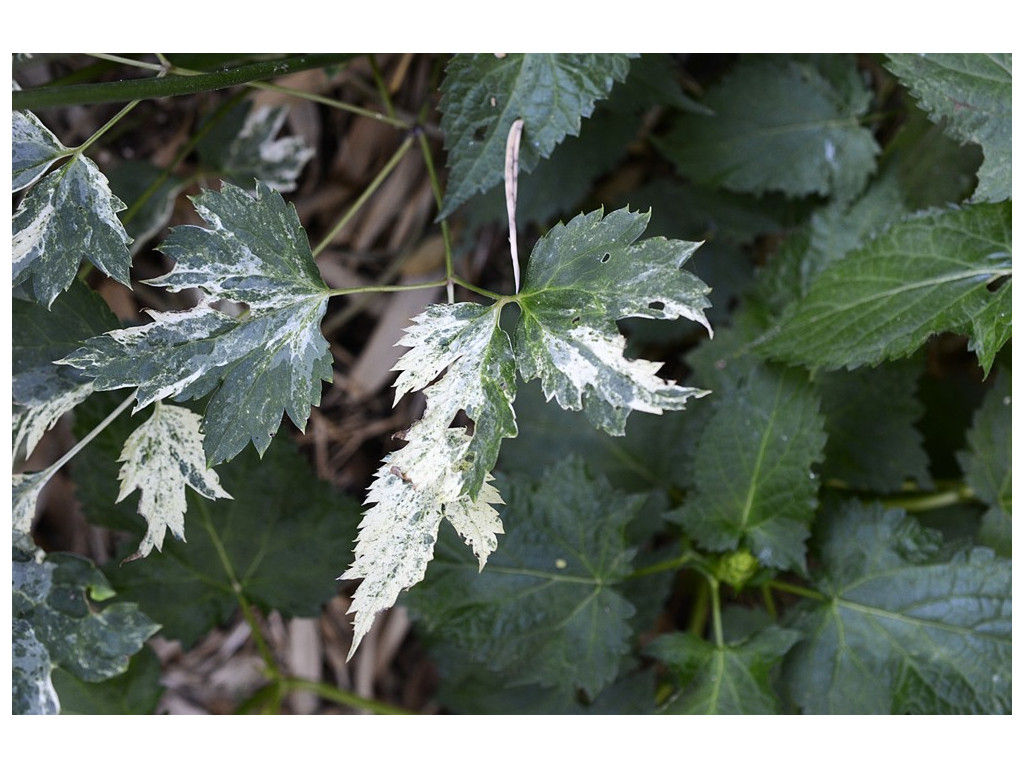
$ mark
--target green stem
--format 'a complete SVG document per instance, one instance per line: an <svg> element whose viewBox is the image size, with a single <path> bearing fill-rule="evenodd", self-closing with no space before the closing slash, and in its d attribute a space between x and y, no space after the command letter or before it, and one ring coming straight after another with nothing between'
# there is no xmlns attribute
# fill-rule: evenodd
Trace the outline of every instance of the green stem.
<svg viewBox="0 0 1024 768"><path fill-rule="evenodd" d="M437 207L440 211L443 200L443 194L426 135L421 130L418 134L420 146ZM448 303L454 303L454 274L453 257L449 226L447 220L441 220L441 227L442 236L445 248L445 270L447 285Z"/></svg>
<svg viewBox="0 0 1024 768"><path fill-rule="evenodd" d="M364 698L349 691L343 690L327 684L300 678L286 677L281 680L287 691L300 690L312 691L322 698L350 707L376 714L389 715L407 715L418 714L412 711L382 702Z"/></svg>
<svg viewBox="0 0 1024 768"><path fill-rule="evenodd" d="M136 392L134 391L93 429L73 446L51 466L41 471L47 475L47 481L54 475L108 426L135 400Z"/></svg>
<svg viewBox="0 0 1024 768"><path fill-rule="evenodd" d="M112 82L62 86L44 86L12 92L12 110L35 110L44 108L129 101L191 94L236 86L347 61L358 54L311 54L243 65L219 72L126 80Z"/></svg>
<svg viewBox="0 0 1024 768"><path fill-rule="evenodd" d="M720 584L718 580L709 577L708 582L710 587L713 628L715 643L718 648L725 647L721 613Z"/></svg>
<svg viewBox="0 0 1024 768"><path fill-rule="evenodd" d="M234 569L230 558L209 516L206 504L200 504L203 525L206 529L222 567L230 582L233 593L241 609L244 619L249 626L258 651L271 678L276 680L281 677L280 670L261 631L255 612L244 594L241 583Z"/></svg>
<svg viewBox="0 0 1024 768"><path fill-rule="evenodd" d="M360 209L394 169L412 145L414 137L410 134L401 144L390 159L342 218L336 224L313 251L314 258L322 252Z"/></svg>
<svg viewBox="0 0 1024 768"><path fill-rule="evenodd" d="M811 599L822 602L826 601L827 597L821 593L815 590L786 582L774 581L767 582L766 587L779 591L784 592Z"/></svg>
<svg viewBox="0 0 1024 768"><path fill-rule="evenodd" d="M136 199L121 218L122 224L126 225L132 220L166 180L171 176L176 168L192 151L213 128L217 125L245 95L241 91L222 103L211 117L199 128L181 148L170 163L162 171L152 184Z"/></svg>
<svg viewBox="0 0 1024 768"><path fill-rule="evenodd" d="M444 286L448 282L442 279L423 283L392 285L374 285L346 288L333 289L323 294L330 297L351 295L356 294L401 292L419 290L427 288Z"/></svg>
<svg viewBox="0 0 1024 768"><path fill-rule="evenodd" d="M649 565L634 571L626 577L629 579L634 579L641 578L661 572L679 570L698 557L696 553L692 551L687 551L676 557L669 560Z"/></svg>
<svg viewBox="0 0 1024 768"><path fill-rule="evenodd" d="M974 490L965 484L957 484L956 486L947 490L929 493L887 497L883 500L883 504L888 507L898 507L912 513L928 511L975 500Z"/></svg>
<svg viewBox="0 0 1024 768"><path fill-rule="evenodd" d="M380 97L386 108L389 117L395 118L395 111L389 91L376 60L376 57L371 54L368 56L371 70Z"/></svg>
<svg viewBox="0 0 1024 768"><path fill-rule="evenodd" d="M137 99L131 102L123 108L103 126L99 129L88 139L85 142L75 149L75 154L81 155L104 134L140 103Z"/></svg>
<svg viewBox="0 0 1024 768"><path fill-rule="evenodd" d="M699 580L698 586L690 616L687 628L688 632L698 637L703 637L707 620L709 601L709 593L708 582L704 580Z"/></svg>

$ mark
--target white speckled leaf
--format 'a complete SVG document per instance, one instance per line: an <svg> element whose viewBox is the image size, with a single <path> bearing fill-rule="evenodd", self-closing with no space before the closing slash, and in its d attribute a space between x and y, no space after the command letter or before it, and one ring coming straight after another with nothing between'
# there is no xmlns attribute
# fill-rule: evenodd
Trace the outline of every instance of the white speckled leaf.
<svg viewBox="0 0 1024 768"><path fill-rule="evenodd" d="M700 244L655 238L637 242L650 216L621 209L606 216L600 210L576 217L567 224L554 227L534 248L526 273L523 290L517 298L523 313L514 335L516 362L525 380L540 378L547 399L555 398L565 410L583 410L594 425L612 434L623 434L628 414L633 410L654 413L682 409L689 398L706 394L700 390L676 385L655 375L662 364L624 358L625 339L620 335L614 321L627 317L662 319L690 318L711 329L704 315L709 288L694 275L680 269Z"/></svg>
<svg viewBox="0 0 1024 768"><path fill-rule="evenodd" d="M501 521L491 505L501 503L500 495L488 482L502 438L516 435L515 415L510 404L515 394L514 366L509 338L498 326L499 309L472 304L433 305L417 318L400 344L412 347L394 368L402 372L396 383L397 396L426 387L427 406L423 418L412 426L405 435L407 445L387 456L368 492L367 502L373 505L361 523L354 563L341 578L364 579L356 591L350 611L357 613L352 654L371 625L375 614L392 606L401 591L421 581L433 551L441 519L446 517L472 548L482 569L489 554L497 548L497 535L503 531ZM463 427L449 426L461 410L475 421L472 435ZM435 384L428 386L445 368L448 372Z"/></svg>
<svg viewBox="0 0 1024 768"><path fill-rule="evenodd" d="M93 392L94 388L90 381L68 389L52 392L50 399L39 399L27 405L15 403L13 407L12 420L12 444L13 454L17 457L24 458L30 455L44 434L55 425L60 418L82 402Z"/></svg>
<svg viewBox="0 0 1024 768"><path fill-rule="evenodd" d="M116 214L126 206L111 193L106 177L90 159L78 155L34 185L21 201L13 219L12 259L13 267L13 286L23 285L39 303L49 306L71 284L83 259L87 259L104 273L125 285L130 285L131 256L127 246L131 241Z"/></svg>
<svg viewBox="0 0 1024 768"><path fill-rule="evenodd" d="M53 133L49 131L33 113L25 111L13 111L12 116L12 192L16 192L30 185L42 177L55 161L73 152L64 146Z"/></svg>
<svg viewBox="0 0 1024 768"><path fill-rule="evenodd" d="M327 305L328 290L317 270L294 208L263 184L258 184L255 199L236 187L224 183L221 193L206 191L195 199L197 210L213 227L177 226L162 248L177 261L170 273L148 282L175 290L199 287L211 302L220 299L248 304L249 313L238 319L204 304L183 312L149 312L153 323L96 336L61 362L83 370L100 390L139 387L136 411L157 400L198 398L214 392L203 421L206 454L211 465L230 460L251 441L262 454L279 427L283 411L299 429L304 428L312 406L319 403L321 381L331 381L333 360L319 326Z"/></svg>
<svg viewBox="0 0 1024 768"><path fill-rule="evenodd" d="M138 511L147 523L147 530L133 559L148 555L154 547L160 549L167 529L178 538L184 541L184 517L187 507L185 489L186 485L207 498L233 498L221 487L217 474L207 468L200 429L201 417L187 409L157 402L153 415L130 435L119 458L122 465L119 475L121 483L118 503L137 489L141 492Z"/></svg>

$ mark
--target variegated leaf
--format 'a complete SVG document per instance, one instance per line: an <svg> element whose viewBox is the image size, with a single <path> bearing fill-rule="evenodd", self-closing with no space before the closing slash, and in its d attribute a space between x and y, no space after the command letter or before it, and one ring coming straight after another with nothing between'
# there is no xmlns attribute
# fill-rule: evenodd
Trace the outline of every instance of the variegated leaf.
<svg viewBox="0 0 1024 768"><path fill-rule="evenodd" d="M60 362L82 369L100 390L139 387L136 411L157 400L198 398L214 392L203 421L206 454L211 465L230 460L251 441L262 454L278 429L283 411L302 430L313 405L319 404L321 381L332 380L332 358L319 326L327 305L328 290L317 270L295 209L265 185L258 183L255 199L237 187L225 183L220 193L208 191L195 198L196 208L212 228L176 227L162 249L177 260L172 272L148 282L174 291L199 287L211 302L223 299L248 305L249 312L237 318L204 304L183 312L150 312L153 323L97 336Z"/></svg>
<svg viewBox="0 0 1024 768"><path fill-rule="evenodd" d="M201 417L187 409L157 402L152 416L129 436L119 459L122 465L119 475L121 483L118 503L137 489L141 492L138 512L147 522L147 530L133 559L148 555L154 546L160 551L166 530L184 541L184 516L187 509L185 487L189 486L206 498L233 498L221 487L217 474L207 467L200 431Z"/></svg>
<svg viewBox="0 0 1024 768"><path fill-rule="evenodd" d="M522 292L516 298L523 312L514 337L517 367L526 380L540 377L547 399L555 398L563 409L584 411L593 424L612 434L623 434L628 414L634 410L652 413L682 409L688 399L706 393L658 378L659 363L623 358L625 343L614 322L624 317L695 320L711 330L705 316L708 287L691 273L679 269L701 244L655 238L635 243L646 227L650 216L622 209L605 216L601 210L576 217L566 225L557 225L536 245L530 259Z"/></svg>
<svg viewBox="0 0 1024 768"><path fill-rule="evenodd" d="M60 293L72 283L83 259L87 259L104 273L125 285L130 285L131 256L127 246L131 241L116 214L126 206L111 192L106 178L93 161L83 156L77 156L35 184L22 199L13 218L12 258L14 286L21 286L37 301L49 307Z"/></svg>
<svg viewBox="0 0 1024 768"><path fill-rule="evenodd" d="M65 147L53 133L49 131L33 113L25 111L13 111L12 116L12 192L16 192L27 187L44 175L54 162L72 153L71 149Z"/></svg>

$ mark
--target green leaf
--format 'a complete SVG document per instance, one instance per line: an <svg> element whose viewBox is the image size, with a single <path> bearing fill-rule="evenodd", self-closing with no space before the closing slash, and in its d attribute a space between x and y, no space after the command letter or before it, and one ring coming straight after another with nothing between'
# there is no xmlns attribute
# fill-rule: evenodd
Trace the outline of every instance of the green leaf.
<svg viewBox="0 0 1024 768"><path fill-rule="evenodd" d="M1010 333L1011 203L977 205L916 216L899 223L821 272L806 295L758 345L765 354L790 362L825 368L855 367L910 355L934 334L945 331L968 334L986 373Z"/></svg>
<svg viewBox="0 0 1024 768"><path fill-rule="evenodd" d="M772 679L783 656L801 638L798 632L770 625L752 637L736 644L717 646L691 634L675 633L660 636L645 649L645 653L664 662L674 679L678 689L659 711L668 714L730 714L747 715L780 714L782 707Z"/></svg>
<svg viewBox="0 0 1024 768"><path fill-rule="evenodd" d="M158 628L133 605L123 602L104 604L113 594L107 581L90 562L72 555L54 554L44 556L27 537L16 537L13 552L12 574L13 662L13 707L16 714L55 713L60 706L49 675L56 665L85 681L100 681L126 671L129 659Z"/></svg>
<svg viewBox="0 0 1024 768"><path fill-rule="evenodd" d="M504 675L510 684L532 684L582 690L592 698L615 678L629 649L631 605L621 594L621 582L630 573L633 551L626 548L624 529L644 500L615 491L601 478L592 476L578 459L567 459L548 469L539 483L520 478L510 483L505 538L482 574L463 547L442 536L425 581L408 595L409 609L423 621L424 629L449 649Z"/></svg>
<svg viewBox="0 0 1024 768"><path fill-rule="evenodd" d="M12 116L12 193L27 187L43 176L54 162L74 152L65 146L52 134L33 113L25 111L13 111Z"/></svg>
<svg viewBox="0 0 1024 768"><path fill-rule="evenodd" d="M13 451L16 461L21 461L30 454L41 437L64 414L86 399L93 390L92 382L77 371L53 362L76 349L85 339L117 327L119 323L101 298L82 283L74 281L68 291L58 296L50 312L33 302L14 299L12 303L12 395L14 404L12 430Z"/></svg>
<svg viewBox="0 0 1024 768"><path fill-rule="evenodd" d="M680 173L696 182L742 192L780 191L789 196L823 195L849 199L859 193L874 169L879 148L869 130L860 124L869 107L871 95L861 81L851 58L824 63L840 73L828 76L809 63L774 56L741 61L720 83L710 88L703 103L714 112L713 116L694 114L680 115L669 134L654 143L676 165Z"/></svg>
<svg viewBox="0 0 1024 768"><path fill-rule="evenodd" d="M999 369L994 386L987 393L981 406L975 414L973 423L967 435L967 449L957 454L966 480L976 497L989 506L982 521L981 542L1005 556L1010 557L1012 542L1012 494L1011 373L1008 368Z"/></svg>
<svg viewBox="0 0 1024 768"><path fill-rule="evenodd" d="M136 411L157 400L198 398L214 392L203 421L206 454L211 465L232 459L250 441L263 453L280 425L283 410L303 430L312 406L319 404L321 381L331 381L333 359L318 326L327 306L327 287L319 275L294 208L264 184L257 183L255 200L239 188L225 184L220 192L206 191L194 199L198 213L213 227L177 226L161 249L178 262L169 274L146 282L176 291L199 287L209 301L225 300L247 304L249 313L239 319L205 304L183 312L148 312L155 322L98 336L60 362L83 370L100 390L138 386Z"/></svg>
<svg viewBox="0 0 1024 768"><path fill-rule="evenodd" d="M405 433L406 446L386 456L370 487L366 502L373 504L361 523L354 562L341 578L364 579L356 590L350 611L357 613L352 655L377 613L393 605L401 591L420 581L430 561L442 517L449 521L473 549L481 569L496 546L502 524L492 505L502 502L497 492L488 482L502 439L518 433L512 403L515 396L514 365L509 337L498 325L500 309L464 303L451 305L433 305L417 317L400 344L411 348L394 367L401 372L396 383L396 400L408 392L426 388L427 406L422 418ZM461 410L475 422L472 434L464 427L450 427ZM430 385L446 369L444 377Z"/></svg>
<svg viewBox="0 0 1024 768"><path fill-rule="evenodd" d="M140 652L131 657L127 671L108 680L92 683L81 680L59 668L53 670L52 679L61 703L61 714L68 715L145 715L154 714L164 689L160 682L161 664L156 654L145 645Z"/></svg>
<svg viewBox="0 0 1024 768"><path fill-rule="evenodd" d="M213 502L191 491L187 492L188 511L184 518L187 543L170 538L161 551L122 565L112 561L106 570L120 597L134 601L163 625L163 634L190 647L212 628L229 620L238 608L238 596L267 612L277 611L286 616L316 616L324 604L337 593L336 562L338 543L354 540L359 505L315 477L307 462L289 441L275 441L260 460L254 451L245 451L219 471L221 483L234 497ZM86 509L110 502L114 456L108 451L93 453L82 473L109 473L103 484L94 481L80 492ZM134 526L138 517L126 515L125 519ZM141 538L140 524L131 530Z"/></svg>
<svg viewBox="0 0 1024 768"><path fill-rule="evenodd" d="M855 490L884 494L900 492L907 480L913 481L918 488L927 489L931 487L927 453L924 449L922 436L914 426L924 414L924 408L916 397L917 381L920 371L917 365L892 364L871 368L827 373L819 377L825 426L828 437L821 474L830 481L838 480Z"/></svg>
<svg viewBox="0 0 1024 768"><path fill-rule="evenodd" d="M999 202L1011 198L1011 138L1012 54L948 53L943 54L890 54L886 66L906 85L933 119L942 121L949 134L955 138L980 145L986 158L978 174L978 185L973 200L978 201Z"/></svg>
<svg viewBox="0 0 1024 768"><path fill-rule="evenodd" d="M528 173L568 135L579 135L582 118L591 116L595 102L608 96L615 82L626 79L631 56L626 54L532 54L490 54L457 55L449 62L441 89L440 109L450 172L440 218L445 218L473 195L485 191L502 179L506 140L510 126L518 118L525 120L519 165L521 173Z"/></svg>
<svg viewBox="0 0 1024 768"><path fill-rule="evenodd" d="M14 286L23 286L36 301L50 307L58 295L72 284L82 259L87 259L104 273L126 286L130 285L131 256L127 246L131 241L117 217L117 213L125 208L124 204L110 192L107 179L91 159L78 155L34 185L20 202L13 218L12 260Z"/></svg>
<svg viewBox="0 0 1024 768"><path fill-rule="evenodd" d="M288 192L295 189L297 180L304 166L315 154L313 148L307 146L303 138L296 136L276 138L287 117L288 109L283 106L274 107L264 106L252 111L252 102L245 102L237 107L209 133L204 138L197 147L202 162L221 177L247 187L256 178L269 187L280 192Z"/></svg>
<svg viewBox="0 0 1024 768"><path fill-rule="evenodd" d="M158 401L151 417L130 435L118 460L123 464L119 476L121 486L117 501L122 501L136 489L140 490L139 513L147 522L147 531L132 559L148 555L154 547L161 549L167 528L179 539L184 539L184 518L187 506L185 488L190 487L202 496L211 499L232 497L220 486L216 473L207 468L200 432L201 418L188 409L164 404Z"/></svg>
<svg viewBox="0 0 1024 768"><path fill-rule="evenodd" d="M692 274L680 269L700 244L654 237L638 242L650 216L622 209L605 216L601 210L577 216L567 224L554 227L535 246L526 271L523 288L516 300L523 312L513 335L517 366L525 381L540 377L547 400L555 398L562 408L585 412L593 424L612 434L623 434L628 415L634 410L652 413L682 409L689 398L705 394L699 389L678 386L656 376L660 363L624 359L625 342L614 322L627 317L658 319L689 318L711 329L704 315L709 288Z"/></svg>
<svg viewBox="0 0 1024 768"><path fill-rule="evenodd" d="M1009 713L1011 704L1011 562L995 558L990 550L978 549L956 553L950 560L940 560L937 539L901 510L851 501L823 516L815 535L823 573L816 583L825 600L805 602L803 614L794 625L808 637L788 655L784 673L792 700L807 714L930 714Z"/></svg>
<svg viewBox="0 0 1024 768"><path fill-rule="evenodd" d="M819 481L814 466L821 461L826 438L819 397L801 371L756 365L738 385L725 391L715 403L715 411L697 443L694 471L694 490L681 509L669 514L706 550L729 551L745 545L764 565L804 572L805 546L816 506Z"/></svg>

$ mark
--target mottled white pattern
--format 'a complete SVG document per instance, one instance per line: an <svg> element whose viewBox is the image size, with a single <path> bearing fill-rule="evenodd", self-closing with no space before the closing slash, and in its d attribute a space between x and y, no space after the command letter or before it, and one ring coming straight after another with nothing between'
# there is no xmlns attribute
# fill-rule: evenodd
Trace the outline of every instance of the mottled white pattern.
<svg viewBox="0 0 1024 768"><path fill-rule="evenodd" d="M130 435L119 458L122 465L119 475L120 491L117 502L122 501L137 488L141 492L138 513L147 521L147 530L133 558L147 556L153 548L161 549L165 533L168 529L178 538L184 541L184 517L187 507L185 489L186 485L207 498L232 498L221 486L216 473L207 468L200 430L201 418L188 409L158 402L151 417Z"/></svg>

